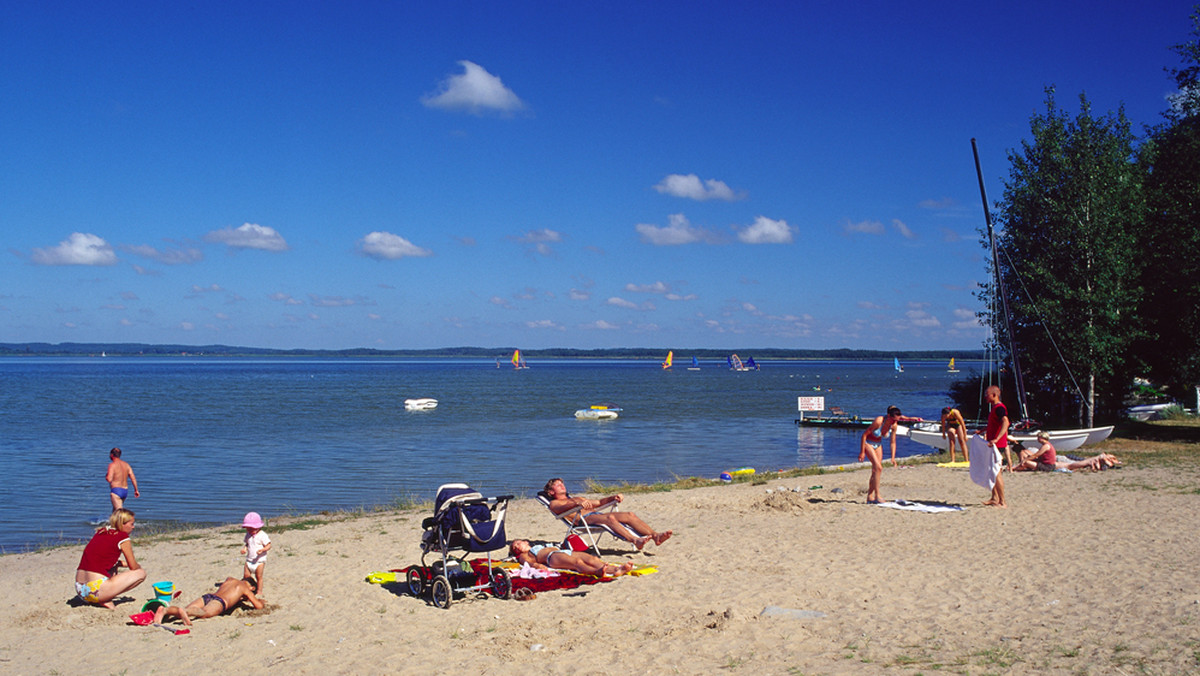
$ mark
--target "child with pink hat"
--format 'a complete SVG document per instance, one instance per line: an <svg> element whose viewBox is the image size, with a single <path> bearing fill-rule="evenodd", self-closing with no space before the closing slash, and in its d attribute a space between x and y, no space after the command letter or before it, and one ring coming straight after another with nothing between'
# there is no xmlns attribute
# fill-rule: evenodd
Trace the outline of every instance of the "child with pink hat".
<svg viewBox="0 0 1200 676"><path fill-rule="evenodd" d="M249 512L244 517L242 526L246 531L243 548L239 552L246 555L243 573L243 578L248 579L253 575L256 585L258 597L263 595L263 581L266 556L271 547L270 538L262 529L265 523L257 512Z"/></svg>

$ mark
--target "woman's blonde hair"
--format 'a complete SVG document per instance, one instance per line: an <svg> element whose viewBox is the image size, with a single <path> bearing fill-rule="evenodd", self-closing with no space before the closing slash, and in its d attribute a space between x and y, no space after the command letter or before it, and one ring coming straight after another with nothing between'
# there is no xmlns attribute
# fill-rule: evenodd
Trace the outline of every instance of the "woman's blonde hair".
<svg viewBox="0 0 1200 676"><path fill-rule="evenodd" d="M98 530L106 529L117 530L123 525L134 519L135 515L133 511L123 508L116 508L111 514L107 523Z"/></svg>

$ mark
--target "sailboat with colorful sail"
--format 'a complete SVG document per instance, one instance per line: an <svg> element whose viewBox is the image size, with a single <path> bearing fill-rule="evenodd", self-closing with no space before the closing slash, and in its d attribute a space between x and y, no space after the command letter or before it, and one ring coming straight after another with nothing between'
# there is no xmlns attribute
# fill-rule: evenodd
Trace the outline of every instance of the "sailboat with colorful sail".
<svg viewBox="0 0 1200 676"><path fill-rule="evenodd" d="M898 373L903 373L904 371L903 367L898 360L898 358L894 356L894 370Z"/></svg>
<svg viewBox="0 0 1200 676"><path fill-rule="evenodd" d="M955 360L952 356L949 361L947 372L950 373L958 373L961 371L955 367Z"/></svg>
<svg viewBox="0 0 1200 676"><path fill-rule="evenodd" d="M511 358L511 362L515 370L516 369L527 369L530 367L525 362L523 357L521 354L519 349L515 349Z"/></svg>
<svg viewBox="0 0 1200 676"><path fill-rule="evenodd" d="M700 367L697 358L693 355L691 365L686 369L689 371L699 371Z"/></svg>
<svg viewBox="0 0 1200 676"><path fill-rule="evenodd" d="M671 368L673 363L673 351L669 351L665 359L661 365L662 369L666 370Z"/></svg>

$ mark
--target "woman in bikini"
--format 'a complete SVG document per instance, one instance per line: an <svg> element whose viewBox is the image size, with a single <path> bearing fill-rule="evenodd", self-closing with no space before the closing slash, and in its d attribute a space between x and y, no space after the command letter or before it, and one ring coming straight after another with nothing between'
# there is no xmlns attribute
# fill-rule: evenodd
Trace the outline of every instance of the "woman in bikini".
<svg viewBox="0 0 1200 676"><path fill-rule="evenodd" d="M98 529L85 548L75 575L75 586L78 597L84 602L108 608L114 608L113 598L137 586L145 580L146 572L137 562L134 556L131 538L135 517L132 511L119 507L112 512L107 523ZM122 556L128 570L117 573Z"/></svg>
<svg viewBox="0 0 1200 676"><path fill-rule="evenodd" d="M597 557L585 552L574 552L546 544L532 544L528 541L518 539L510 543L510 555L519 563L525 563L540 570L556 569L573 571L598 577L607 576L614 577L624 575L635 567L631 561L620 565L605 563Z"/></svg>
<svg viewBox="0 0 1200 676"><path fill-rule="evenodd" d="M884 439L890 438L891 462L896 467L896 424L901 421L924 421L920 417L905 417L897 406L890 406L885 416L877 416L861 436L859 462L869 458L871 466L871 472L868 486L867 499L868 504L878 504L882 501L879 494L879 487L882 470L882 445Z"/></svg>

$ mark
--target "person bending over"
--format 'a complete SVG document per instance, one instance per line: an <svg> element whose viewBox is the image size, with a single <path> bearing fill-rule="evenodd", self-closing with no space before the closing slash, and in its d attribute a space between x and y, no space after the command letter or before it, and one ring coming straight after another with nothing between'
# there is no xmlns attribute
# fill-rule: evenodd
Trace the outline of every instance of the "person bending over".
<svg viewBox="0 0 1200 676"><path fill-rule="evenodd" d="M573 571L599 577L607 576L614 577L624 575L634 568L633 562L626 562L620 565L614 564L607 564L597 557L585 552L573 552L548 544L531 544L528 540L517 539L510 544L510 555L519 563L524 563L541 570L557 569Z"/></svg>
<svg viewBox="0 0 1200 676"><path fill-rule="evenodd" d="M639 551L650 541L660 545L672 536L673 531L656 531L647 524L634 513L625 511L596 512L591 511L610 504L623 502L623 495L617 494L594 500L569 495L561 478L552 478L545 485L544 492L550 499L550 508L557 516L578 507L583 509L582 519L590 524L605 524L619 537L633 543ZM577 524L580 516L576 515L574 523Z"/></svg>

